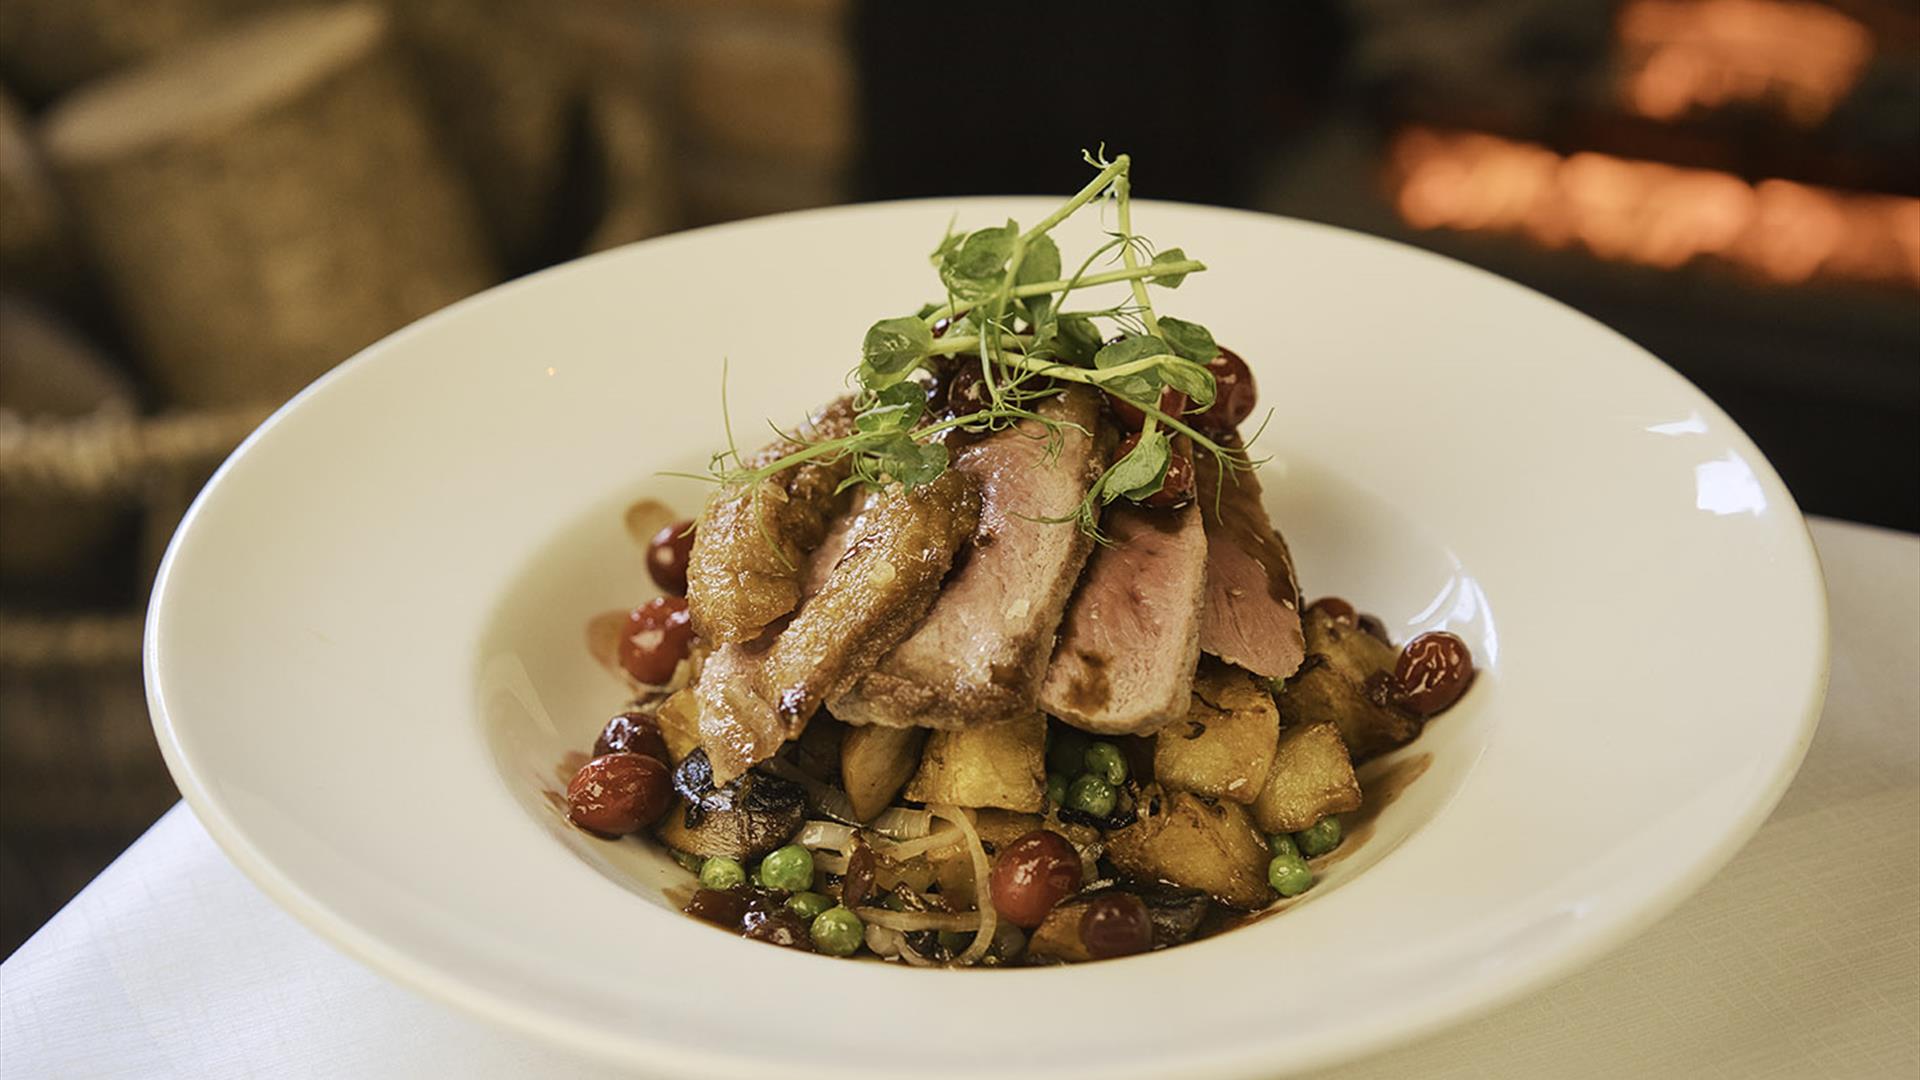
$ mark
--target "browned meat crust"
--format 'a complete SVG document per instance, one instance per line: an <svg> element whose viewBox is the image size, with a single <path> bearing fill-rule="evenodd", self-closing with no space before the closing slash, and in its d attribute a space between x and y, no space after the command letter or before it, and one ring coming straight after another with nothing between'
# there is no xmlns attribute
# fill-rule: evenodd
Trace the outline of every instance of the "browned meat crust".
<svg viewBox="0 0 1920 1080"><path fill-rule="evenodd" d="M715 645L752 640L799 604L807 555L823 541L830 521L847 505L847 496L837 490L851 468L845 459L805 463L783 470L754 488L732 485L713 494L699 518L688 566L688 604L695 633ZM851 398L842 397L819 411L799 434L811 441L841 438L852 430L854 412ZM749 456L743 464L750 469L802 449L800 444L782 438Z"/></svg>
<svg viewBox="0 0 1920 1080"><path fill-rule="evenodd" d="M973 476L951 469L930 484L907 493L895 488L869 499L846 533L846 546L794 619L767 643L730 644L717 649L704 666L695 692L700 703L700 735L717 783L724 783L777 751L782 742L799 734L823 701L847 690L923 618L962 543L976 531L980 510L979 484Z"/></svg>

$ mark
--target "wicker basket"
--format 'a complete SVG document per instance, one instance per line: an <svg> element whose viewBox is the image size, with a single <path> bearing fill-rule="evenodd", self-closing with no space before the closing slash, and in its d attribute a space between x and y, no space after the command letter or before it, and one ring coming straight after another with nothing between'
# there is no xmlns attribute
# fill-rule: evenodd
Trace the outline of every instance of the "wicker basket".
<svg viewBox="0 0 1920 1080"><path fill-rule="evenodd" d="M0 609L0 839L0 956L6 953L178 798L150 733L140 666L143 615L136 600L126 610L55 615ZM28 420L0 409L0 500L37 505L134 509L141 519L141 582L148 580L184 510L213 468L271 411L265 406L143 419L107 412L76 420ZM0 528L34 527L17 521L0 523Z"/></svg>
<svg viewBox="0 0 1920 1080"><path fill-rule="evenodd" d="M211 471L272 409L256 406L145 419L107 412L76 420L26 419L0 408L0 498L28 497L41 501L130 504L140 511L142 572L149 578L187 505ZM109 615L33 616L0 608L0 668L32 670L133 663L139 655L141 614L137 609Z"/></svg>

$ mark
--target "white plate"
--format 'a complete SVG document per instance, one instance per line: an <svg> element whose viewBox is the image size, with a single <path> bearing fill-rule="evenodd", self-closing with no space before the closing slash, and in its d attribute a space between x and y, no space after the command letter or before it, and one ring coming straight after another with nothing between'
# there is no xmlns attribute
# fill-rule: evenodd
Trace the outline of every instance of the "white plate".
<svg viewBox="0 0 1920 1080"><path fill-rule="evenodd" d="M1264 1076L1347 1057L1462 1019L1574 969L1648 925L1722 866L1774 805L1808 744L1826 683L1827 628L1822 583L1802 519L1770 466L1718 408L1642 350L1577 313L1482 272L1373 238L1251 213L1142 202L1135 224L1211 264L1160 303L1207 326L1251 361L1272 419L1265 486L1310 595L1340 594L1384 615L1399 636L1443 625L1467 636L1483 671L1471 695L1400 758L1430 756L1430 768L1300 905L1253 927L1159 954L1073 968L955 973L832 961L728 937L665 907L659 885L686 877L637 843L598 843L566 827L551 803L560 756L585 747L622 692L585 654L585 621L650 594L619 511L648 494L693 511L703 489L655 472L700 467L719 442L719 364L730 357L732 414L748 438L835 393L871 320L912 310L938 287L923 258L957 208L963 225L1038 219L1053 200L975 198L818 211L681 234L582 261L492 290L379 343L302 394L236 452L192 508L164 563L151 607L146 668L157 733L184 796L237 864L307 924L395 979L488 1017L591 1053L678 1076ZM1089 247L1100 223L1084 214L1062 233L1068 252Z"/></svg>

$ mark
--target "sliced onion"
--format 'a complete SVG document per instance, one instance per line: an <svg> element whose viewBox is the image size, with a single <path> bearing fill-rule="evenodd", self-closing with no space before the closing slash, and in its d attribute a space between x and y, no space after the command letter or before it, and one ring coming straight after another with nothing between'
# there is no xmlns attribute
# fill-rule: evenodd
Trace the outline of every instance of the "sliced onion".
<svg viewBox="0 0 1920 1080"><path fill-rule="evenodd" d="M1096 841L1078 849L1082 862L1082 880L1090 882L1098 877L1098 861L1104 850L1104 843Z"/></svg>
<svg viewBox="0 0 1920 1080"><path fill-rule="evenodd" d="M811 850L824 849L843 853L850 850L855 840L855 828L832 821L808 820L792 842Z"/></svg>
<svg viewBox="0 0 1920 1080"><path fill-rule="evenodd" d="M868 948L877 955L886 958L896 956L904 940L898 933L869 923L864 929L864 937Z"/></svg>
<svg viewBox="0 0 1920 1080"><path fill-rule="evenodd" d="M848 868L848 859L845 855L816 852L814 858L814 863L816 867L828 873L845 874Z"/></svg>
<svg viewBox="0 0 1920 1080"><path fill-rule="evenodd" d="M876 833L897 841L909 841L927 837L932 830L933 814L927 810L915 810L902 807L892 807L882 812L866 827Z"/></svg>
<svg viewBox="0 0 1920 1080"><path fill-rule="evenodd" d="M897 957L916 967L938 966L936 962L919 954L906 943L904 935L900 932L873 924L868 924L865 931L865 938L868 948L879 956L890 958Z"/></svg>
<svg viewBox="0 0 1920 1080"><path fill-rule="evenodd" d="M1028 940L1026 933L1011 922L1000 922L994 934L994 944L1000 947L1000 957L1004 959L1018 956L1025 948Z"/></svg>
<svg viewBox="0 0 1920 1080"><path fill-rule="evenodd" d="M942 827L929 835L916 839L898 843L876 838L874 845L876 851L894 860L903 861L925 853L955 845L964 842L964 835L952 827Z"/></svg>
<svg viewBox="0 0 1920 1080"><path fill-rule="evenodd" d="M959 827L965 838L973 864L976 892L976 904L979 920L974 939L967 949L954 960L957 964L968 965L979 961L987 952L997 928L997 912L992 903L989 863L979 836L971 818L961 808L948 804L934 804L927 808L936 816L952 822Z"/></svg>
<svg viewBox="0 0 1920 1080"><path fill-rule="evenodd" d="M860 907L854 911L867 924L903 932L930 930L941 931L976 931L980 922L979 912L948 913L932 911L918 912L898 912L878 907Z"/></svg>

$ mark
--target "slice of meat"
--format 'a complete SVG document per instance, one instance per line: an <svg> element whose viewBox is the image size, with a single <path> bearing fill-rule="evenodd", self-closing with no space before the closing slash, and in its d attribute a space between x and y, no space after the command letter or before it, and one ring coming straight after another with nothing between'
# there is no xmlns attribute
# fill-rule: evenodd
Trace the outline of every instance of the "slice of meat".
<svg viewBox="0 0 1920 1080"><path fill-rule="evenodd" d="M827 699L845 693L907 635L927 614L959 549L977 530L981 509L980 483L968 473L949 470L931 483L910 492L883 494L873 501L850 532L850 542L821 587L777 640L769 656L768 685L779 694L775 702L791 727L802 723Z"/></svg>
<svg viewBox="0 0 1920 1080"><path fill-rule="evenodd" d="M1102 526L1111 542L1095 551L1070 606L1039 696L1043 710L1074 726L1102 734L1146 734L1186 715L1199 653L1199 633L1206 575L1207 543L1197 503L1176 511L1149 510L1123 503L1108 509Z"/></svg>
<svg viewBox="0 0 1920 1080"><path fill-rule="evenodd" d="M706 660L699 680L693 688L697 705L699 746L704 750L720 785L744 772L754 763L772 757L789 735L779 715L763 695L761 679L770 642L721 645Z"/></svg>
<svg viewBox="0 0 1920 1080"><path fill-rule="evenodd" d="M853 505L830 523L823 540L809 555L801 579L802 594L800 604L804 603L822 589L852 542L855 528L871 520L869 513L880 494L869 490L855 492Z"/></svg>
<svg viewBox="0 0 1920 1080"><path fill-rule="evenodd" d="M845 692L925 616L959 548L977 527L981 499L974 477L950 469L933 482L910 492L895 489L876 495L861 508L845 532L845 547L791 622L768 640L722 646L707 660L695 690L700 706L699 731L717 783L724 783L776 752L782 743L800 733L824 699Z"/></svg>
<svg viewBox="0 0 1920 1080"><path fill-rule="evenodd" d="M822 542L831 521L849 500L838 489L850 471L849 460L808 461L781 471L757 485L731 485L716 492L709 500L698 521L688 566L688 603L695 632L713 644L750 641L799 604L807 555ZM853 399L844 396L819 411L797 434L811 443L843 437L853 429ZM745 468L758 468L803 448L799 442L781 438L749 456L742 463Z"/></svg>
<svg viewBox="0 0 1920 1080"><path fill-rule="evenodd" d="M1284 678L1295 673L1305 656L1297 580L1288 547L1267 516L1257 475L1251 468L1223 475L1219 464L1211 459L1196 461L1197 501L1203 513L1208 549L1206 600L1201 627L1201 650L1267 678ZM1227 444L1243 463L1247 457L1235 436Z"/></svg>
<svg viewBox="0 0 1920 1080"><path fill-rule="evenodd" d="M978 533L924 621L852 691L831 701L833 715L850 723L947 728L992 724L1030 713L1059 623L1092 542L1075 524L1044 521L1072 516L1101 467L1094 437L1100 405L1094 392L1073 386L1035 410L1060 424L1058 445L1050 445L1038 423L1025 422L970 446L956 456L955 469L981 480L983 501Z"/></svg>

